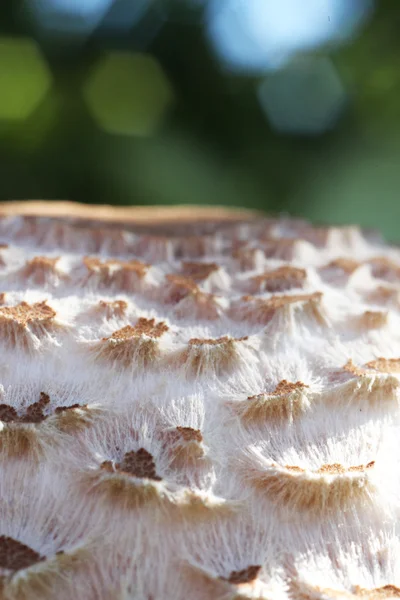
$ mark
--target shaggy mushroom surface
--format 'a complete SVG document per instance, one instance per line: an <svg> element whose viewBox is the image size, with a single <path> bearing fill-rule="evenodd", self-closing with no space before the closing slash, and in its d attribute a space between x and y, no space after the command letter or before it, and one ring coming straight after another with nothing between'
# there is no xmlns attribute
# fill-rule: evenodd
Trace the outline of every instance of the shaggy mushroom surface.
<svg viewBox="0 0 400 600"><path fill-rule="evenodd" d="M0 203L0 600L115 600L343 600L400 598L400 425L399 404L400 348L400 250L358 226L318 227L301 220L268 217L249 211L208 207L116 208L60 202Z"/></svg>

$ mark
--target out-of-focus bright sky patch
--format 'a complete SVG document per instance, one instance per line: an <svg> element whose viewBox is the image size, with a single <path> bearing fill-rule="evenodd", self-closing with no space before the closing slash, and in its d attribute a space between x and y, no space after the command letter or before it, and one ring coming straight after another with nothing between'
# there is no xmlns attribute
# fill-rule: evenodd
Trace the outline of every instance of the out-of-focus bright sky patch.
<svg viewBox="0 0 400 600"><path fill-rule="evenodd" d="M207 30L209 38L223 66L229 70L249 73L281 68L296 52L314 49L329 42L339 42L348 39L373 11L373 0L223 0L209 0L207 12Z"/></svg>
<svg viewBox="0 0 400 600"><path fill-rule="evenodd" d="M28 7L37 22L38 26L45 31L57 33L67 33L80 35L84 35L92 32L102 20L112 5L114 0L29 0Z"/></svg>
<svg viewBox="0 0 400 600"><path fill-rule="evenodd" d="M101 25L102 30L119 33L128 32L144 15L148 9L151 3L151 0L114 0L111 4L110 8L105 17Z"/></svg>

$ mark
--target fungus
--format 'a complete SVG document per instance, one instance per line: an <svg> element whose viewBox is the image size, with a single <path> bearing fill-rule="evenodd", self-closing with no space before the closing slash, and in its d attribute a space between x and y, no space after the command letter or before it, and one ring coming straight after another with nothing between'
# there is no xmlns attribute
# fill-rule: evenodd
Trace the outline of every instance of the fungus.
<svg viewBox="0 0 400 600"><path fill-rule="evenodd" d="M398 428L400 389L400 363L398 342L400 251L377 241L357 227L318 227L290 218L269 219L251 211L207 207L109 208L58 202L0 204L1 273L0 322L0 596L8 600L52 598L186 600L230 599L299 600L400 598L400 545L396 537L400 493ZM305 564L302 574L287 565Z"/></svg>

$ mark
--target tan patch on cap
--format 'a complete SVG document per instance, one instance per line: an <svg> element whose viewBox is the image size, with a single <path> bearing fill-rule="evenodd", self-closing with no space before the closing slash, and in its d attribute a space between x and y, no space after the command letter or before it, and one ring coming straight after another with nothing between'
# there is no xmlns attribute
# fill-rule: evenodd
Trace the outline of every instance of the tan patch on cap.
<svg viewBox="0 0 400 600"><path fill-rule="evenodd" d="M198 286L194 280L186 276L177 274L167 274L166 277L167 282L170 284L166 296L166 301L175 304L190 294L196 294L200 292Z"/></svg>
<svg viewBox="0 0 400 600"><path fill-rule="evenodd" d="M400 266L392 260L386 257L382 256L383 257L376 257L368 261L371 266L373 276L380 279L398 279L400 276Z"/></svg>
<svg viewBox="0 0 400 600"><path fill-rule="evenodd" d="M169 330L168 326L163 322L156 323L155 319L140 318L135 326L126 326L116 331L108 337L103 339L103 341L112 340L123 342L132 338L140 337L144 335L155 339L161 337L165 332Z"/></svg>
<svg viewBox="0 0 400 600"><path fill-rule="evenodd" d="M348 257L341 257L331 261L331 262L326 265L323 269L338 269L342 271L346 274L350 275L360 266L360 262Z"/></svg>
<svg viewBox="0 0 400 600"><path fill-rule="evenodd" d="M99 359L117 361L122 365L126 367L138 367L143 368L153 363L160 356L160 351L158 339L170 328L163 322L156 323L155 319L140 318L134 327L129 325L114 332L108 337L104 338L93 346L93 351Z"/></svg>
<svg viewBox="0 0 400 600"><path fill-rule="evenodd" d="M302 468L297 466L285 465L285 469L291 472L296 473L304 473L305 471L306 470Z"/></svg>
<svg viewBox="0 0 400 600"><path fill-rule="evenodd" d="M366 298L369 302L383 305L387 305L393 303L398 306L400 303L400 289L390 287L382 286L378 286L366 295Z"/></svg>
<svg viewBox="0 0 400 600"><path fill-rule="evenodd" d="M247 320L255 324L262 324L267 325L280 310L284 310L288 307L298 305L303 314L320 325L326 325L325 318L321 309L321 300L323 295L320 291L309 294L301 294L274 296L267 298L259 298L249 295L243 297L240 301L233 305L230 311L230 316L236 320Z"/></svg>
<svg viewBox="0 0 400 600"><path fill-rule="evenodd" d="M265 494L278 505L287 506L292 510L303 510L320 511L338 509L356 501L366 495L371 484L368 477L367 472L374 463L370 463L365 466L353 468L358 473L351 473L350 469L338 464L324 465L317 471L307 470L297 466L271 464L267 469L253 468L246 466L243 471L243 475L258 492ZM332 475L328 478L324 475Z"/></svg>
<svg viewBox="0 0 400 600"><path fill-rule="evenodd" d="M54 257L54 258L43 256L37 256L26 262L26 265L21 270L21 276L28 279L33 279L36 284L40 285L44 285L49 276L53 274L57 274L57 269L56 267L59 257Z"/></svg>
<svg viewBox="0 0 400 600"><path fill-rule="evenodd" d="M352 359L349 359L343 367L343 371L349 373L358 377L366 374L366 370L364 368L358 367L353 363Z"/></svg>
<svg viewBox="0 0 400 600"><path fill-rule="evenodd" d="M309 387L309 386L299 381L293 383L286 380L281 380L277 385L275 389L271 395L280 395L289 394L298 390L304 389Z"/></svg>
<svg viewBox="0 0 400 600"><path fill-rule="evenodd" d="M365 311L359 318L358 326L362 329L370 330L377 329L383 327L387 324L388 320L388 315L386 312L376 311Z"/></svg>
<svg viewBox="0 0 400 600"><path fill-rule="evenodd" d="M367 368L375 370L382 373L400 373L400 359L393 359L379 358L369 362L365 365Z"/></svg>
<svg viewBox="0 0 400 600"><path fill-rule="evenodd" d="M132 291L139 282L143 281L151 265L142 262L138 260L124 261L116 259L111 259L103 261L96 257L84 257L83 262L88 270L87 281L94 279L99 284L106 287L114 285L123 290Z"/></svg>
<svg viewBox="0 0 400 600"><path fill-rule="evenodd" d="M255 293L263 291L267 291L274 292L283 291L302 286L306 280L307 274L306 270L289 266L283 266L274 270L266 272L261 275L258 275L250 279L249 288L250 293Z"/></svg>
<svg viewBox="0 0 400 600"><path fill-rule="evenodd" d="M307 399L302 392L309 387L301 382L291 383L283 379L276 387L272 393L263 393L251 396L242 401L231 401L226 404L239 416L245 426L264 426L266 422L289 422L298 417L305 411L308 404Z"/></svg>
<svg viewBox="0 0 400 600"><path fill-rule="evenodd" d="M55 317L56 313L45 301L31 305L23 301L19 304L13 307L4 307L0 308L0 323L9 320L21 325L24 327L31 323L43 323L47 322Z"/></svg>
<svg viewBox="0 0 400 600"><path fill-rule="evenodd" d="M382 587L368 590L369 589L364 589L356 585L353 591L356 597L366 598L364 600L383 600L395 598L400 598L400 588L390 584Z"/></svg>
<svg viewBox="0 0 400 600"><path fill-rule="evenodd" d="M248 336L244 336L240 338L231 338L227 336L223 336L219 338L193 338L189 340L189 345L196 346L212 346L223 345L232 342L239 342L248 340Z"/></svg>
<svg viewBox="0 0 400 600"><path fill-rule="evenodd" d="M239 344L247 340L247 337L239 338L232 338L227 336L223 336L219 338L194 338L190 339L186 348L171 357L170 362L175 366L185 366L187 369L187 375L193 376L197 376L213 371L219 374L229 371L240 364L240 351Z"/></svg>
<svg viewBox="0 0 400 600"><path fill-rule="evenodd" d="M185 276L189 277L196 282L201 282L208 278L211 274L215 272L219 269L219 265L216 263L189 262L184 262L182 265L182 271Z"/></svg>
<svg viewBox="0 0 400 600"><path fill-rule="evenodd" d="M100 300L97 307L97 311L103 313L108 320L114 317L123 317L126 313L128 307L128 303L126 301L122 300L108 301Z"/></svg>

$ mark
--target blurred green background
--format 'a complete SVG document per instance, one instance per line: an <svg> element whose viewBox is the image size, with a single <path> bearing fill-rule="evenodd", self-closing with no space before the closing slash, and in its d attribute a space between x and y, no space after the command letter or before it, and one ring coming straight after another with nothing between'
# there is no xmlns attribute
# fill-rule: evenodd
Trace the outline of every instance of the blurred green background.
<svg viewBox="0 0 400 600"><path fill-rule="evenodd" d="M133 204L212 203L261 208L272 213L285 212L328 223L358 222L367 227L380 227L389 239L398 241L400 166L400 4L395 0L149 0L2 0L0 28L0 199L69 199L90 203Z"/></svg>

